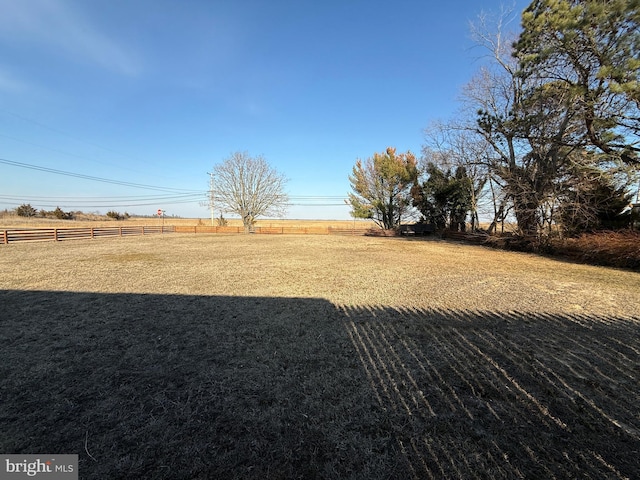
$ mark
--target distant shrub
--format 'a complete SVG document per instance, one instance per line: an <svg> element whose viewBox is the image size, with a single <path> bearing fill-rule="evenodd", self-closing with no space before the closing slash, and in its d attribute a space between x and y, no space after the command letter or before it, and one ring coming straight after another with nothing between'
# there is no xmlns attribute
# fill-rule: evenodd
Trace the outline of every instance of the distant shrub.
<svg viewBox="0 0 640 480"><path fill-rule="evenodd" d="M228 225L228 223L227 219L224 218L222 214L220 214L220 216L217 220L217 225L223 227Z"/></svg>
<svg viewBox="0 0 640 480"><path fill-rule="evenodd" d="M16 213L18 216L25 217L32 217L36 216L37 212L35 208L34 208L29 204L23 204L16 208Z"/></svg>
<svg viewBox="0 0 640 480"><path fill-rule="evenodd" d="M115 220L123 220L125 217L121 214L119 212L113 211L108 211L106 214L106 216Z"/></svg>
<svg viewBox="0 0 640 480"><path fill-rule="evenodd" d="M74 216L72 212L65 212L59 207L57 207L52 213L53 216L58 219L67 220L71 220L75 217Z"/></svg>

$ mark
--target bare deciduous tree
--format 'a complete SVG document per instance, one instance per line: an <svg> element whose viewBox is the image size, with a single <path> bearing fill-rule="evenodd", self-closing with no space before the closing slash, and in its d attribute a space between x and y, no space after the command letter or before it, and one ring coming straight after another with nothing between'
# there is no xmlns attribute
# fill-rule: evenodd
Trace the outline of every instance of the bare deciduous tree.
<svg viewBox="0 0 640 480"><path fill-rule="evenodd" d="M519 73L517 60L512 56L512 46L515 36L508 38L500 29L506 24L504 20L508 14L503 12L494 28L487 25L486 18L482 18L474 31L475 40L489 53L491 64L479 73L469 85L464 94L465 103L476 112L476 131L493 149L493 159L489 167L493 175L499 179L506 197L512 205L519 231L526 235L539 235L544 227L551 224L557 193L558 185L574 151L569 140L576 134L577 124L573 110L564 108L569 100L550 83L542 87L543 81L534 75L523 78Z"/></svg>
<svg viewBox="0 0 640 480"><path fill-rule="evenodd" d="M215 165L213 169L215 180L214 184L215 194L215 199L221 211L239 215L242 219L246 231L250 230L259 216L284 216L288 203L288 195L283 191L287 180L283 175L270 166L262 156L252 157L246 152L235 152L221 164Z"/></svg>

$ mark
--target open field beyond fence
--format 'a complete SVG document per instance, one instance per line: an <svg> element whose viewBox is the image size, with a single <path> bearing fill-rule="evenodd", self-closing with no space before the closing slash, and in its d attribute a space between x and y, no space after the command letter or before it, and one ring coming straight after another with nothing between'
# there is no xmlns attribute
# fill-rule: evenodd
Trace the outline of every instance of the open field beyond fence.
<svg viewBox="0 0 640 480"><path fill-rule="evenodd" d="M435 240L302 235L198 235L177 233L96 241L17 243L0 248L0 453L78 453L82 479L307 478L505 478L557 478L634 479L640 474L640 342L639 273L567 263L533 256Z"/></svg>
<svg viewBox="0 0 640 480"><path fill-rule="evenodd" d="M33 217L20 217L16 215L0 216L0 229L25 228L57 228L80 227L109 227L134 225L155 226L170 225L182 227L203 227L220 226L217 221L212 222L206 218L185 218L167 217L163 219L156 217L132 217L121 220L110 219L104 216L93 219L59 220L61 219ZM298 219L279 219L259 218L255 225L259 227L296 227L345 228L365 229L374 227L375 223L368 220L320 220ZM242 221L238 219L228 219L225 226L232 227L242 227Z"/></svg>
<svg viewBox="0 0 640 480"><path fill-rule="evenodd" d="M206 225L200 220L196 222L192 219L171 219L171 224L155 219L133 219L129 221L113 221L101 222L46 220L36 218L24 220L12 218L11 221L0 218L0 245L25 241L60 241L92 238L134 236L164 233L244 233L245 229L240 221L232 221L226 226ZM369 222L323 221L299 220L266 220L251 229L251 233L262 234L364 235L373 225ZM10 229L5 226L15 224ZM5 222L3 227L1 221Z"/></svg>
<svg viewBox="0 0 640 480"><path fill-rule="evenodd" d="M172 233L188 233L201 234L205 233L235 234L246 233L244 228L239 226L195 226L139 226L95 227L51 228L17 229L8 229L0 230L0 244L4 244L28 241L59 241L145 235ZM328 227L255 227L248 233L257 234L285 234L338 235L364 235L369 229L340 228Z"/></svg>

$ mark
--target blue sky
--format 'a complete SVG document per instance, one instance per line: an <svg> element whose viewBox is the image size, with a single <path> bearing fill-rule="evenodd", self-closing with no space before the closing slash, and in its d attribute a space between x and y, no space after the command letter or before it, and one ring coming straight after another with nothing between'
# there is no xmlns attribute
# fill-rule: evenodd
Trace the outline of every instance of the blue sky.
<svg viewBox="0 0 640 480"><path fill-rule="evenodd" d="M497 13L505 2L490 0L407 1L311 0L202 0L0 0L0 162L0 210L28 202L37 208L106 212L110 210L151 215L160 207L168 214L207 219L208 209L200 205L208 188L208 171L236 150L262 156L289 179L287 191L293 200L287 218L349 219L349 207L341 205L350 189L348 178L354 163L390 146L420 154L424 129L432 121L451 117L458 107L456 99L482 63L482 52L473 48L468 25L481 11ZM515 12L523 10L529 2L515 1ZM52 170L78 174L74 176L55 174ZM117 181L110 184L87 177ZM127 183L162 189L134 187Z"/></svg>

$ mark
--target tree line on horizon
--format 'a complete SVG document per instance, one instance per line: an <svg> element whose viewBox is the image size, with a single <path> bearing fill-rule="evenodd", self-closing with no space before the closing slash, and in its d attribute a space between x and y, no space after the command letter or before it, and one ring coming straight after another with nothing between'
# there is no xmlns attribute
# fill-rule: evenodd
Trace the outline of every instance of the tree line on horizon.
<svg viewBox="0 0 640 480"><path fill-rule="evenodd" d="M37 209L29 203L24 203L13 209L8 209L0 210L0 216L15 215L27 218L47 218L61 220L74 220L85 217L106 217L113 220L126 220L130 218L152 218L157 215L151 215L131 214L125 211L124 213L114 210L109 210L103 215L98 212L85 212L80 210L72 211L64 211L58 206L53 210ZM168 215L172 218L181 218L175 215Z"/></svg>

